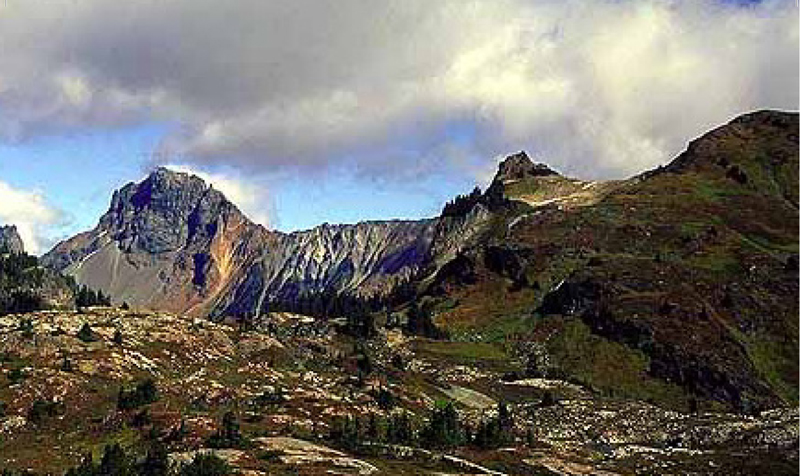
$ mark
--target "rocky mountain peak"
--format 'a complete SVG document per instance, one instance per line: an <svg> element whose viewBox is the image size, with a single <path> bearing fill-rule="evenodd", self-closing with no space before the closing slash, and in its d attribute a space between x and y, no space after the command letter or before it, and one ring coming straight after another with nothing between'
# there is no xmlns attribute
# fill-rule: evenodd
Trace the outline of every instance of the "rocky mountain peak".
<svg viewBox="0 0 800 476"><path fill-rule="evenodd" d="M160 166L139 183L130 183L115 193L112 199L112 208L130 206L140 209L147 208L165 208L180 205L179 201L202 195L209 188L203 180L196 176L187 173L174 171Z"/></svg>
<svg viewBox="0 0 800 476"><path fill-rule="evenodd" d="M238 209L220 192L214 189L197 176L160 167L139 183L130 183L114 192L109 210L100 220L100 226L111 233L115 239L124 245L124 249L136 248L151 253L157 253L178 249L194 237L204 234L214 235L216 218L234 215L243 220Z"/></svg>
<svg viewBox="0 0 800 476"><path fill-rule="evenodd" d="M15 225L9 225L5 226L0 226L0 252L20 253L24 253L24 245L22 240Z"/></svg>
<svg viewBox="0 0 800 476"><path fill-rule="evenodd" d="M543 163L534 163L524 150L505 158L500 164L494 182L505 182L521 180L530 177L535 177L559 175L559 174Z"/></svg>

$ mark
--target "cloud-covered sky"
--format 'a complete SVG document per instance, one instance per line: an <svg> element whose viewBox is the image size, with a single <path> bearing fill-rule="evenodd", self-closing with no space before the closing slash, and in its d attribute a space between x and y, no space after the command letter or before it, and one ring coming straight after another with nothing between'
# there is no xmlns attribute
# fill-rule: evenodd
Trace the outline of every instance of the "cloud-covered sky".
<svg viewBox="0 0 800 476"><path fill-rule="evenodd" d="M379 2L362 0L267 2L260 0L140 0L122 3L116 0L4 0L0 8L0 141L24 145L49 137L117 130L156 123L160 131L148 156L120 160L177 164L214 174L218 180L235 181L246 198L263 177L289 177L323 181L328 174L346 171L353 186L398 187L397 183L443 175L485 181L501 155L523 149L563 171L585 177L620 177L663 163L680 151L688 140L744 111L761 108L798 109L798 11L795 1L729 2L718 0L483 0L408 0ZM262 192L248 206L267 220L275 204Z"/></svg>

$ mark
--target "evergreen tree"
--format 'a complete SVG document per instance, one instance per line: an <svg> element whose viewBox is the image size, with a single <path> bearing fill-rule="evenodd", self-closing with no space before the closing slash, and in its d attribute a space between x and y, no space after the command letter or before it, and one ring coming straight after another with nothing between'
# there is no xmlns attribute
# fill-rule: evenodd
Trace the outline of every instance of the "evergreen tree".
<svg viewBox="0 0 800 476"><path fill-rule="evenodd" d="M73 368L72 364L67 355L64 355L63 358L61 366L61 371L66 372L72 372Z"/></svg>
<svg viewBox="0 0 800 476"><path fill-rule="evenodd" d="M212 453L197 453L191 462L183 466L180 470L180 476L226 476L232 474L232 468L222 459Z"/></svg>
<svg viewBox="0 0 800 476"><path fill-rule="evenodd" d="M457 446L464 442L464 433L458 418L457 412L452 402L448 402L443 404L437 404L421 434L421 439L432 447L443 448L447 448Z"/></svg>
<svg viewBox="0 0 800 476"><path fill-rule="evenodd" d="M442 211L442 217L452 217L463 216L470 212L475 205L481 201L482 193L479 187L475 187L471 193L467 195L458 195L452 200L446 203Z"/></svg>
<svg viewBox="0 0 800 476"><path fill-rule="evenodd" d="M223 416L220 429L208 438L207 443L210 448L245 448L250 445L246 438L241 434L238 420L232 411L228 411Z"/></svg>
<svg viewBox="0 0 800 476"><path fill-rule="evenodd" d="M440 339L444 337L443 332L436 327L429 312L424 309L419 307L415 301L412 301L407 312L407 321L405 329L406 333L412 335L417 335L433 339Z"/></svg>
<svg viewBox="0 0 800 476"><path fill-rule="evenodd" d="M330 438L340 446L346 449L356 449L360 444L362 439L358 419L349 416L336 418L331 427Z"/></svg>
<svg viewBox="0 0 800 476"><path fill-rule="evenodd" d="M24 338L29 339L33 338L34 334L34 328L33 324L32 319L28 318L24 318L20 320L18 328L21 332Z"/></svg>
<svg viewBox="0 0 800 476"><path fill-rule="evenodd" d="M136 385L134 389L126 392L124 388L120 388L118 395L117 407L121 410L128 410L152 403L156 402L159 398L157 387L153 379L148 379Z"/></svg>
<svg viewBox="0 0 800 476"><path fill-rule="evenodd" d="M168 475L170 471L169 457L165 446L159 443L157 443L150 447L144 459L140 464L138 468L138 476L163 476Z"/></svg>
<svg viewBox="0 0 800 476"><path fill-rule="evenodd" d="M106 446L98 469L96 473L97 476L133 476L132 466L132 462L120 445L117 443L115 444Z"/></svg>
<svg viewBox="0 0 800 476"><path fill-rule="evenodd" d="M37 399L33 403L28 412L28 420L35 424L39 424L49 417L54 417L60 414L63 414L65 409L63 403L52 401Z"/></svg>
<svg viewBox="0 0 800 476"><path fill-rule="evenodd" d="M82 459L80 464L77 467L71 468L66 472L65 476L97 476L96 467L94 463L92 453L87 453Z"/></svg>
<svg viewBox="0 0 800 476"><path fill-rule="evenodd" d="M99 340L93 331L88 323L84 323L83 325L77 334L76 337L82 341L87 343L94 342Z"/></svg>
<svg viewBox="0 0 800 476"><path fill-rule="evenodd" d="M540 406L546 407L547 406L551 406L558 402L554 395L550 390L546 390L543 395L540 404Z"/></svg>
<svg viewBox="0 0 800 476"><path fill-rule="evenodd" d="M498 408L498 415L480 424L477 429L474 438L475 445L483 448L492 449L507 445L513 442L513 417L507 406L504 402L500 402Z"/></svg>
<svg viewBox="0 0 800 476"><path fill-rule="evenodd" d="M387 433L386 438L388 442L396 444L409 444L413 443L414 436L410 418L405 412L401 412L392 416L387 425Z"/></svg>
<svg viewBox="0 0 800 476"><path fill-rule="evenodd" d="M379 407L383 410L388 411L394 408L396 404L396 400L394 396L390 391L385 388L381 386L374 396L375 400Z"/></svg>
<svg viewBox="0 0 800 476"><path fill-rule="evenodd" d="M372 359L367 350L363 346L359 345L356 350L357 354L357 358L356 362L360 379L370 375L374 369Z"/></svg>
<svg viewBox="0 0 800 476"><path fill-rule="evenodd" d="M78 289L75 295L75 305L80 308L84 307L99 306L110 306L111 304L110 296L105 296L101 290L94 290L85 285L81 285Z"/></svg>

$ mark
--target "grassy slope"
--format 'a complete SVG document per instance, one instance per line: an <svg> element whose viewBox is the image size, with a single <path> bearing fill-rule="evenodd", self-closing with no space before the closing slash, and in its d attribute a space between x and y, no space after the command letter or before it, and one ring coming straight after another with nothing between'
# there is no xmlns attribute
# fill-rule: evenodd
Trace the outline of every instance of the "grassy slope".
<svg viewBox="0 0 800 476"><path fill-rule="evenodd" d="M483 266L485 250L473 250L477 283L447 288L446 298L459 304L437 315L437 322L460 335L479 335L493 341L524 335L547 342L556 364L564 371L602 391L618 395L641 397L680 407L695 396L741 408L797 403L798 372L797 271L789 263L798 253L797 178L797 114L757 113L737 120L700 138L669 167L626 182L596 205L564 211L550 208L522 220L495 243L512 251L525 268L526 282L522 287L507 273ZM563 279L575 283L592 283L600 292L574 313L555 320L533 317L544 296ZM745 172L746 182L731 176L733 166Z"/></svg>

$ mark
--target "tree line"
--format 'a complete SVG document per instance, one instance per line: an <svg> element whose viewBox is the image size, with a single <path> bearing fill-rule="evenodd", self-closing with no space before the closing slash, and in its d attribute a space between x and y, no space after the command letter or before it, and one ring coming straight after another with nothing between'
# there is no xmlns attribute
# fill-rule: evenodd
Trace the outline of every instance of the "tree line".
<svg viewBox="0 0 800 476"><path fill-rule="evenodd" d="M481 200L483 195L481 190L479 187L475 187L471 193L464 195L458 195L452 200L446 203L441 213L442 217L454 217L463 216L470 212Z"/></svg>
<svg viewBox="0 0 800 476"><path fill-rule="evenodd" d="M460 418L453 402L439 402L421 425L415 425L408 413L402 412L383 417L373 413L366 417L348 416L336 419L332 425L329 438L341 447L350 450L356 450L369 443L378 443L444 449L467 445L471 445L483 449L494 449L514 443L514 417L507 405L503 401L498 404L496 415L474 425L468 425Z"/></svg>

